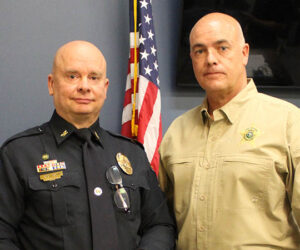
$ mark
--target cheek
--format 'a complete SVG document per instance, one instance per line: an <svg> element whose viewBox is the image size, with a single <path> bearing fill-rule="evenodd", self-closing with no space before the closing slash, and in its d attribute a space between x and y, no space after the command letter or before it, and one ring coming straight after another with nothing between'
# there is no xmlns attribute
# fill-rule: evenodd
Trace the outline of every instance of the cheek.
<svg viewBox="0 0 300 250"><path fill-rule="evenodd" d="M94 94L96 98L100 101L102 101L106 99L106 89L102 87L100 88L98 88L94 89Z"/></svg>
<svg viewBox="0 0 300 250"><path fill-rule="evenodd" d="M245 68L248 63L248 56L244 56L242 59L243 65Z"/></svg>
<svg viewBox="0 0 300 250"><path fill-rule="evenodd" d="M204 64L203 64L202 60L196 59L198 60L193 59L195 60L192 60L193 70L194 68L194 72L197 76L200 72L202 72L204 68Z"/></svg>
<svg viewBox="0 0 300 250"><path fill-rule="evenodd" d="M69 85L62 86L59 90L61 96L68 97L73 95L73 92L74 94L77 90L76 86L74 85L69 84Z"/></svg>
<svg viewBox="0 0 300 250"><path fill-rule="evenodd" d="M240 60L233 60L227 63L231 63L227 65L231 66L229 67L231 72L232 72L232 75L239 75L242 71L244 67L245 67L243 63L242 58L238 59Z"/></svg>

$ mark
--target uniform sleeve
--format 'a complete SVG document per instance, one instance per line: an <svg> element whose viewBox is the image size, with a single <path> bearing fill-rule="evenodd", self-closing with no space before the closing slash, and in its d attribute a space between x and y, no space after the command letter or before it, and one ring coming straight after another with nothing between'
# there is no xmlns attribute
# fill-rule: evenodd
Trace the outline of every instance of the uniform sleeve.
<svg viewBox="0 0 300 250"><path fill-rule="evenodd" d="M147 174L148 179L150 186L150 190L145 190L142 196L142 220L140 233L141 237L140 245L138 249L149 250L169 250L174 249L175 245L175 225L174 220L169 211L166 200L163 193L158 185L157 179L155 173L151 170L149 165L149 170Z"/></svg>
<svg viewBox="0 0 300 250"><path fill-rule="evenodd" d="M162 158L160 159L159 172L158 179L160 187L164 193L167 199L168 206L170 210L170 211L174 211L173 200L174 200L174 196L173 185L169 178L165 163Z"/></svg>
<svg viewBox="0 0 300 250"><path fill-rule="evenodd" d="M4 149L2 147L0 158L1 156L0 163L0 249L10 250L14 250L19 249L18 245L19 245L16 234L17 227L20 219L23 213L24 205L23 198L24 192L16 173Z"/></svg>
<svg viewBox="0 0 300 250"><path fill-rule="evenodd" d="M286 183L286 187L289 198L291 205L294 217L299 227L300 225L300 126L299 128L300 120L300 110L298 110L292 114L287 127L287 139L289 146L288 165L288 175Z"/></svg>

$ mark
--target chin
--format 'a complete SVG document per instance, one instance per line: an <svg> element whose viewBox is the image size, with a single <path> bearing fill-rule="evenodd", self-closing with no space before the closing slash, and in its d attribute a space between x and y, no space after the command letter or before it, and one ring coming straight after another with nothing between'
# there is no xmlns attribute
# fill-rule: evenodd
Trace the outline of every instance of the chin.
<svg viewBox="0 0 300 250"><path fill-rule="evenodd" d="M226 89L227 85L224 81L214 80L208 80L210 81L205 81L205 83L204 84L200 84L201 87L205 90L216 91Z"/></svg>
<svg viewBox="0 0 300 250"><path fill-rule="evenodd" d="M86 108L82 108L74 110L74 113L81 115L92 115L92 116L96 114L100 113L100 109L96 109L93 107L94 108L90 107L88 108L87 106Z"/></svg>
<svg viewBox="0 0 300 250"><path fill-rule="evenodd" d="M77 113L88 113L93 111L93 107L89 105L83 104L85 105L78 105L74 107L73 106L73 111Z"/></svg>
<svg viewBox="0 0 300 250"><path fill-rule="evenodd" d="M88 109L77 109L73 111L75 114L86 115L92 113L92 110Z"/></svg>

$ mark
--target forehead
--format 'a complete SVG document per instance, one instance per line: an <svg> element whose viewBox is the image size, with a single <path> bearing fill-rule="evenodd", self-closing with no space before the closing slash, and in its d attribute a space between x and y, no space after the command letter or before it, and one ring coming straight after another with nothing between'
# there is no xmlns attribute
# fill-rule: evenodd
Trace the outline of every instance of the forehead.
<svg viewBox="0 0 300 250"><path fill-rule="evenodd" d="M57 67L61 69L62 70L76 70L81 71L85 70L101 71L105 70L105 62L101 54L97 51L92 49L80 48L77 48L73 49L69 49L61 51L61 52L57 57Z"/></svg>
<svg viewBox="0 0 300 250"><path fill-rule="evenodd" d="M210 45L211 43L215 43L218 41L227 41L230 43L238 42L238 38L236 28L235 26L226 22L216 21L211 21L207 22L197 23L191 33L190 39L190 43L191 47L195 44L202 43L200 44L206 45Z"/></svg>

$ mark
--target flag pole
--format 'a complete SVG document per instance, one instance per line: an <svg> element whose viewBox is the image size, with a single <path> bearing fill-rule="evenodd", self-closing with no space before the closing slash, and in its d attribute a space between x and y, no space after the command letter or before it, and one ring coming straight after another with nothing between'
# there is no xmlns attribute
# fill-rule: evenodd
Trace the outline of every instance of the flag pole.
<svg viewBox="0 0 300 250"><path fill-rule="evenodd" d="M135 113L136 107L136 100L137 82L138 67L137 62L137 0L133 0L134 2L134 45L134 82L132 106L132 112L131 127L132 137L137 137L138 131L138 126L136 123L136 111Z"/></svg>

